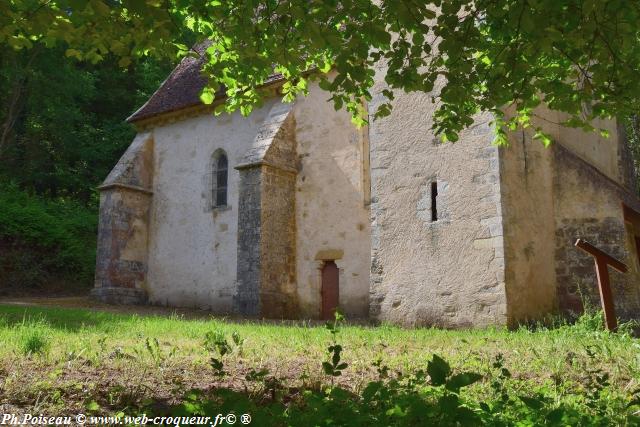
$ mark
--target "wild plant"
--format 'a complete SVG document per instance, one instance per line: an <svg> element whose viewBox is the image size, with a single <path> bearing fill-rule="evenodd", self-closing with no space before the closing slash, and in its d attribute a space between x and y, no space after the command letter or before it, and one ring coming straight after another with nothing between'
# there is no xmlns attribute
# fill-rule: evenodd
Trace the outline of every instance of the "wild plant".
<svg viewBox="0 0 640 427"><path fill-rule="evenodd" d="M258 389L253 391L253 396L269 396L271 401L277 401L278 392L285 388L281 380L273 375L269 375L269 370L265 368L258 370L252 369L245 377L246 380L259 385Z"/></svg>
<svg viewBox="0 0 640 427"><path fill-rule="evenodd" d="M205 336L204 345L207 350L208 351L213 354L210 360L210 364L213 369L216 376L221 377L226 376L223 359L234 351L241 352L244 341L237 332L231 333L231 341L229 341L223 332L216 330L207 332Z"/></svg>
<svg viewBox="0 0 640 427"><path fill-rule="evenodd" d="M326 328L331 334L331 343L327 349L328 354L330 358L322 363L322 366L325 374L331 376L331 386L333 386L335 378L342 375L342 371L348 367L348 364L341 361L341 354L343 347L338 342L337 337L340 331L340 325L344 318L342 314L336 311L333 320L326 323Z"/></svg>
<svg viewBox="0 0 640 427"><path fill-rule="evenodd" d="M177 347L173 347L167 352L163 351L157 338L152 338L154 339L147 338L145 342L145 347L151 358L156 366L159 367L163 366L167 361L174 357L177 351Z"/></svg>

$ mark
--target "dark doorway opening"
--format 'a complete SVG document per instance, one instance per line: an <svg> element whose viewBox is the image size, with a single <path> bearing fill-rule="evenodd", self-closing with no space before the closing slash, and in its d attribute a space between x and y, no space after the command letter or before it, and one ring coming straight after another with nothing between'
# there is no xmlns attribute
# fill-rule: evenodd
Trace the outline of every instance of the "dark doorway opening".
<svg viewBox="0 0 640 427"><path fill-rule="evenodd" d="M339 270L336 264L333 260L325 261L321 273L322 280L321 283L321 319L326 320L333 319L339 304Z"/></svg>

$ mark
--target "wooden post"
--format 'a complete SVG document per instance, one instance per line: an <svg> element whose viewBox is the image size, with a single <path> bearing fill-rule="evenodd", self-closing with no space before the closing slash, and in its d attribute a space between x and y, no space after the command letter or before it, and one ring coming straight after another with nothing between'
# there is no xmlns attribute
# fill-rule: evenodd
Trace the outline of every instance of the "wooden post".
<svg viewBox="0 0 640 427"><path fill-rule="evenodd" d="M593 256L595 261L596 272L599 291L602 306L604 313L606 326L611 331L617 330L617 322L615 313L608 269L608 265L625 274L629 269L626 265L615 258L586 241L581 239L577 239L574 245Z"/></svg>

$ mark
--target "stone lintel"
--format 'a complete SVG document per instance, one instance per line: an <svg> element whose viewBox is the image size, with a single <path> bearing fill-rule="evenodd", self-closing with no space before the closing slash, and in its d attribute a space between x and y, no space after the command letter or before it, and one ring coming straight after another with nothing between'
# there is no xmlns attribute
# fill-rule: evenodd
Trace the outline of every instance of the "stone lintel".
<svg viewBox="0 0 640 427"><path fill-rule="evenodd" d="M342 259L344 252L343 250L335 249L328 249L324 250L319 250L315 256L315 260L322 261L332 261Z"/></svg>

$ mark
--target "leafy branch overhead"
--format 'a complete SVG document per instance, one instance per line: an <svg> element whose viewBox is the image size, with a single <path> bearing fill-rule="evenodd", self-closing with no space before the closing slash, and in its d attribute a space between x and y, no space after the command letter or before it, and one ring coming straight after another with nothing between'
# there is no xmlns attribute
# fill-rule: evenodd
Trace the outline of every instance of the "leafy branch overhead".
<svg viewBox="0 0 640 427"><path fill-rule="evenodd" d="M29 48L38 41L50 46L65 43L67 55L94 62L115 54L126 67L132 58L149 55L187 55L191 50L181 41L208 42L204 72L209 80L202 97L205 102L213 102L214 94L224 86L229 97L222 108L247 114L261 101L260 87L276 72L286 79L283 89L285 101L307 92L309 79L320 79L320 86L329 92L336 108L345 107L360 125L367 120L362 101L375 106L377 118L390 115L397 91L430 93L437 108L432 128L446 140L457 141L459 131L472 124L474 115L482 111L495 114L499 142L505 140L504 130L533 126L537 138L548 144L548 136L530 123L535 110L543 100L551 109L566 113L564 125L593 130L589 122L595 118L627 117L640 109L640 2L625 0L340 0L245 0L241 1L135 0L5 0L0 3L0 43L16 49Z"/></svg>

